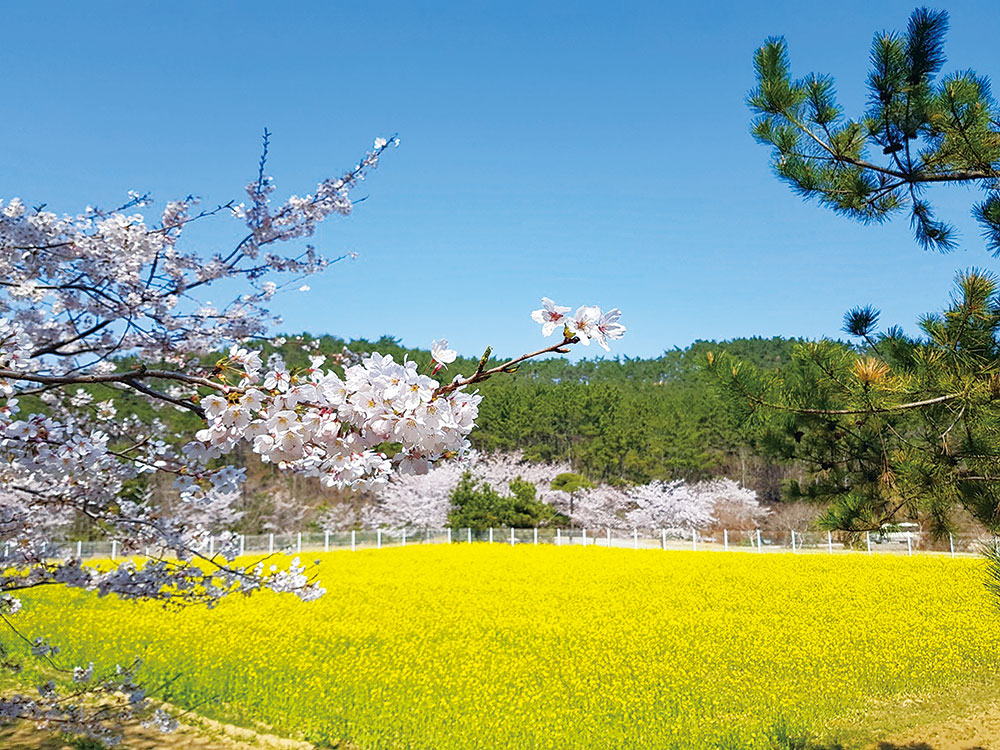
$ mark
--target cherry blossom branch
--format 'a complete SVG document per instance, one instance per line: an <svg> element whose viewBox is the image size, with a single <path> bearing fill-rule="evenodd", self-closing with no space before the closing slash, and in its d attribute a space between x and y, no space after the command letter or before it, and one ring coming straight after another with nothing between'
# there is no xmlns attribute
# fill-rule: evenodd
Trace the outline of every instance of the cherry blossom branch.
<svg viewBox="0 0 1000 750"><path fill-rule="evenodd" d="M215 390L228 393L231 389L226 385L206 378L172 370L152 370L143 365L125 372L113 373L101 373L70 375L43 375L12 370L0 370L0 379L32 382L49 385L64 385L110 383L123 383L129 385L129 381L148 378L174 380L211 388Z"/></svg>
<svg viewBox="0 0 1000 750"><path fill-rule="evenodd" d="M189 400L175 398L146 386L135 379L130 379L122 382L126 385L138 391L158 400L164 401L189 410L193 412L202 418L206 417L203 409L198 405Z"/></svg>
<svg viewBox="0 0 1000 750"><path fill-rule="evenodd" d="M149 205L148 195L131 194L128 202L110 212L94 209L67 216L27 207L18 198L0 201L0 488L0 563L11 575L0 575L0 615L16 614L21 604L10 594L32 586L69 585L136 599L212 602L228 594L267 588L309 599L323 593L297 559L282 570L240 566L198 550L211 528L226 528L237 516L243 472L234 466L210 464L246 440L263 459L304 474L312 471L329 485L352 485L386 477L399 464L378 451L379 444L398 431L414 467L464 450L476 416L477 397L463 394L429 403L436 382L417 376L411 362L396 366L386 357L354 373L347 387L331 372L292 378L276 360L259 378L260 353L246 354L257 365L229 384L225 366L201 369L196 358L238 342L263 338L273 321L267 305L286 279L318 273L330 264L313 247L280 253L276 245L310 236L325 218L351 214L354 190L395 139L378 139L353 168L319 183L312 195L291 196L273 207L274 181L264 173L264 157L247 189L247 205L230 202L195 213L196 197L168 202L155 223L132 209ZM148 545L155 555L140 566L127 559L109 570L84 568L77 559L52 559L51 536L69 529L76 515L120 540L125 552ZM58 708L70 698L45 685L40 696L0 696L0 716L34 718L94 736L118 716L110 710L81 713ZM114 398L96 403L89 384L103 384L200 415L208 424L191 443L177 449L160 414L148 419L117 410ZM209 254L179 247L187 224L228 210L244 224L234 250ZM169 508L133 496L151 474L174 477L172 490L181 500ZM245 286L220 306L200 296L216 282L239 281ZM93 690L119 690L138 703L144 697L128 675ZM410 390L387 393L390 374ZM336 399L341 386L355 401ZM45 407L18 396L36 394ZM368 411L367 400L378 401L378 414Z"/></svg>
<svg viewBox="0 0 1000 750"><path fill-rule="evenodd" d="M34 358L48 354L54 354L64 347L74 342L85 338L105 328L113 323L113 319L108 318L84 330L69 338L54 342L38 348L31 352L31 357Z"/></svg>
<svg viewBox="0 0 1000 750"><path fill-rule="evenodd" d="M488 360L491 349L487 349L480 361L474 374L468 378L456 380L438 388L434 392L435 397L446 395L457 389L484 381L496 374L515 372L518 365L522 362L547 353L568 353L569 349L565 347L581 341L578 336L565 337L560 343L533 352L522 355L490 369L485 371L485 365Z"/></svg>

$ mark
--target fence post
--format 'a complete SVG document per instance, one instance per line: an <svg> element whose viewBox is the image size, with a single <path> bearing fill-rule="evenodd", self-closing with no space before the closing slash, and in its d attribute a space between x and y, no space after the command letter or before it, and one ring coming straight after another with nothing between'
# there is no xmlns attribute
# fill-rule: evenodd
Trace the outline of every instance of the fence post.
<svg viewBox="0 0 1000 750"><path fill-rule="evenodd" d="M907 539L908 555L912 556L911 532L907 531Z"/></svg>
<svg viewBox="0 0 1000 750"><path fill-rule="evenodd" d="M533 544L537 546L538 542L538 529L536 526L533 530Z"/></svg>
<svg viewBox="0 0 1000 750"><path fill-rule="evenodd" d="M269 554L273 553L274 549L274 534L270 532L269 537L269 549L268 547Z"/></svg>
<svg viewBox="0 0 1000 750"><path fill-rule="evenodd" d="M243 556L245 553L245 535L241 534L239 537L239 556Z"/></svg>
<svg viewBox="0 0 1000 750"><path fill-rule="evenodd" d="M866 530L866 539L867 551L870 556L871 553L871 547L870 532Z"/></svg>
<svg viewBox="0 0 1000 750"><path fill-rule="evenodd" d="M556 542L556 546L561 546L561 529L557 527Z"/></svg>
<svg viewBox="0 0 1000 750"><path fill-rule="evenodd" d="M796 551L796 540L795 533L794 529L792 530L791 531L791 549L793 553Z"/></svg>
<svg viewBox="0 0 1000 750"><path fill-rule="evenodd" d="M609 548L611 547L611 532L610 528L606 528L606 547Z"/></svg>
<svg viewBox="0 0 1000 750"><path fill-rule="evenodd" d="M117 541L113 539L112 544L111 558L113 561L116 560L117 554Z"/></svg>
<svg viewBox="0 0 1000 750"><path fill-rule="evenodd" d="M356 551L356 530L351 530L351 550L352 552Z"/></svg>
<svg viewBox="0 0 1000 750"><path fill-rule="evenodd" d="M665 529L661 529L661 548L666 551L666 531Z"/></svg>
<svg viewBox="0 0 1000 750"><path fill-rule="evenodd" d="M324 551L329 553L329 530L324 530Z"/></svg>
<svg viewBox="0 0 1000 750"><path fill-rule="evenodd" d="M492 544L493 542L493 529L491 526L489 529L489 543Z"/></svg>
<svg viewBox="0 0 1000 750"><path fill-rule="evenodd" d="M402 532L401 542L401 546L405 547L406 545L406 532L404 529Z"/></svg>
<svg viewBox="0 0 1000 750"><path fill-rule="evenodd" d="M210 558L214 557L214 537L210 535L209 540L209 556Z"/></svg>
<svg viewBox="0 0 1000 750"><path fill-rule="evenodd" d="M467 540L468 544L472 544L472 531L470 526L467 530Z"/></svg>
<svg viewBox="0 0 1000 750"><path fill-rule="evenodd" d="M587 546L587 541L586 530L584 527L582 530L582 542L583 546Z"/></svg>
<svg viewBox="0 0 1000 750"><path fill-rule="evenodd" d="M301 532L297 532L297 553L301 553L302 549L302 536Z"/></svg>
<svg viewBox="0 0 1000 750"><path fill-rule="evenodd" d="M758 552L762 552L762 546L761 533L759 529L756 530L756 535Z"/></svg>
<svg viewBox="0 0 1000 750"><path fill-rule="evenodd" d="M381 549L382 545L382 531L381 529L377 529L377 549Z"/></svg>
<svg viewBox="0 0 1000 750"><path fill-rule="evenodd" d="M954 557L955 551L954 553L954 548L953 537L951 533L949 533L949 541L950 551L951 557Z"/></svg>
<svg viewBox="0 0 1000 750"><path fill-rule="evenodd" d="M510 543L512 547L515 545L515 530L513 526L510 529Z"/></svg>
<svg viewBox="0 0 1000 750"><path fill-rule="evenodd" d="M729 549L728 530L724 529L724 551L729 551Z"/></svg>
<svg viewBox="0 0 1000 750"><path fill-rule="evenodd" d="M832 531L828 530L828 549L830 554L833 554L832 537Z"/></svg>
<svg viewBox="0 0 1000 750"><path fill-rule="evenodd" d="M452 530L449 526L447 530L447 536L449 546L452 542Z"/></svg>
<svg viewBox="0 0 1000 750"><path fill-rule="evenodd" d="M77 544L77 550L76 554L77 558L82 558L82 541L78 539Z"/></svg>
<svg viewBox="0 0 1000 750"><path fill-rule="evenodd" d="M693 551L697 551L697 533L696 529L692 528L692 547Z"/></svg>

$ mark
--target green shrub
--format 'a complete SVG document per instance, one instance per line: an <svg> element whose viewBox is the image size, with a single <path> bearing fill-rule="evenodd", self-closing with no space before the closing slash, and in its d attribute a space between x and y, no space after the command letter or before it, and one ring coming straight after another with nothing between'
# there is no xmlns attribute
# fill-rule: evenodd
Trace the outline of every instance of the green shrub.
<svg viewBox="0 0 1000 750"><path fill-rule="evenodd" d="M517 478L509 482L510 494L502 494L485 482L479 484L466 472L451 496L453 507L448 516L448 525L453 528L469 528L478 533L490 528L503 527L524 528L559 525L568 522L567 518L556 511L552 506L537 499L535 485Z"/></svg>

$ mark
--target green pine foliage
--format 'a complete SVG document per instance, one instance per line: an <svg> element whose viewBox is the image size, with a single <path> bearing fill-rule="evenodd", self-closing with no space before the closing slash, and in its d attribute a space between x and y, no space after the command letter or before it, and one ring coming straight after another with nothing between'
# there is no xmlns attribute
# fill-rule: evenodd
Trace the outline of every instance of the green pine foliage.
<svg viewBox="0 0 1000 750"><path fill-rule="evenodd" d="M556 490L563 491L571 494L583 490L593 488L594 484L585 477L579 474L572 472L564 472L556 475L553 479L550 485L551 489Z"/></svg>
<svg viewBox="0 0 1000 750"><path fill-rule="evenodd" d="M502 494L485 482L478 485L470 474L466 472L451 496L453 507L448 516L448 525L453 529L468 528L478 534L490 528L504 527L525 528L567 525L569 519L556 511L553 507L537 499L535 485L515 477L509 484L510 494Z"/></svg>
<svg viewBox="0 0 1000 750"><path fill-rule="evenodd" d="M767 371L723 353L708 358L708 369L718 380L732 416L761 454L808 468L811 478L786 485L786 499L816 499L832 503L823 523L829 528L861 532L908 519L919 519L939 535L952 530L960 508L990 529L1000 531L1000 301L996 276L973 269L958 276L955 294L941 312L920 319L921 336L908 337L896 326L880 332L878 310L859 306L845 315L844 330L858 341L855 350L824 341L798 345L781 371ZM937 184L978 187L983 199L971 206L990 251L1000 257L1000 115L987 78L969 70L942 76L948 13L919 8L912 13L905 31L876 34L870 55L869 106L862 115L849 119L837 103L832 78L823 74L792 80L785 39L770 37L754 56L757 86L748 96L754 137L772 148L774 172L797 192L862 223L884 221L906 210L918 243L926 249L950 250L958 243L953 226L936 218L926 193Z"/></svg>
<svg viewBox="0 0 1000 750"><path fill-rule="evenodd" d="M771 147L775 174L805 198L813 198L836 212L866 223L883 221L907 211L917 240L923 248L950 251L958 243L953 225L937 219L926 194L931 186L953 184L979 187L983 198L971 208L991 252L1000 257L1000 110L992 96L988 78L967 70L938 77L945 63L944 42L949 23L947 12L919 8L912 13L905 32L884 32L874 35L870 59L868 110L851 119L837 103L832 76L816 74L792 80L786 41L781 37L770 37L754 56L757 84L746 101L755 115L751 131L758 141Z"/></svg>
<svg viewBox="0 0 1000 750"><path fill-rule="evenodd" d="M938 535L952 531L956 509L963 508L989 529L1000 532L1000 287L991 273L972 271L959 274L953 298L940 314L926 315L920 322L922 336L907 337L897 326L878 332L878 312L870 307L854 309L845 316L845 331L862 339L857 351L826 341L798 344L783 369L766 371L725 354L708 357L709 367L727 397L734 417L746 428L760 451L778 460L793 461L811 470L811 480L787 486L787 499L823 500L832 503L823 523L828 528L862 532L907 519L921 519Z"/></svg>
<svg viewBox="0 0 1000 750"><path fill-rule="evenodd" d="M670 351L655 359L600 359L572 363L560 358L527 365L513 377L490 380L481 389L485 396L473 442L481 450L523 450L528 458L543 461L569 461L576 471L597 482L646 482L655 479L698 479L726 475L757 484L741 470L745 439L702 367L705 351L719 347L768 369L778 367L789 358L794 342L781 339L748 339L722 343L698 342L687 349ZM758 462L753 470L767 468Z"/></svg>

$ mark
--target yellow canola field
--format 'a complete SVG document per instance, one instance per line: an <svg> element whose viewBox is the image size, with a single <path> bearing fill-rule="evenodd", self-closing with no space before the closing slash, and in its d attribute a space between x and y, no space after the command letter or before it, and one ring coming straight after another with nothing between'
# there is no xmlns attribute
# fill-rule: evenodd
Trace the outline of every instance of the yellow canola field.
<svg viewBox="0 0 1000 750"><path fill-rule="evenodd" d="M24 631L62 645L62 662L108 664L138 655L150 684L174 678L167 698L216 718L269 724L277 732L332 744L343 738L358 748L787 748L785 736L805 732L828 738L832 727L883 697L941 688L994 673L1000 659L998 619L982 584L982 562L966 559L692 552L458 544L316 554L326 597L311 603L271 594L226 599L218 608L175 611L62 590L39 591L25 598Z"/></svg>

